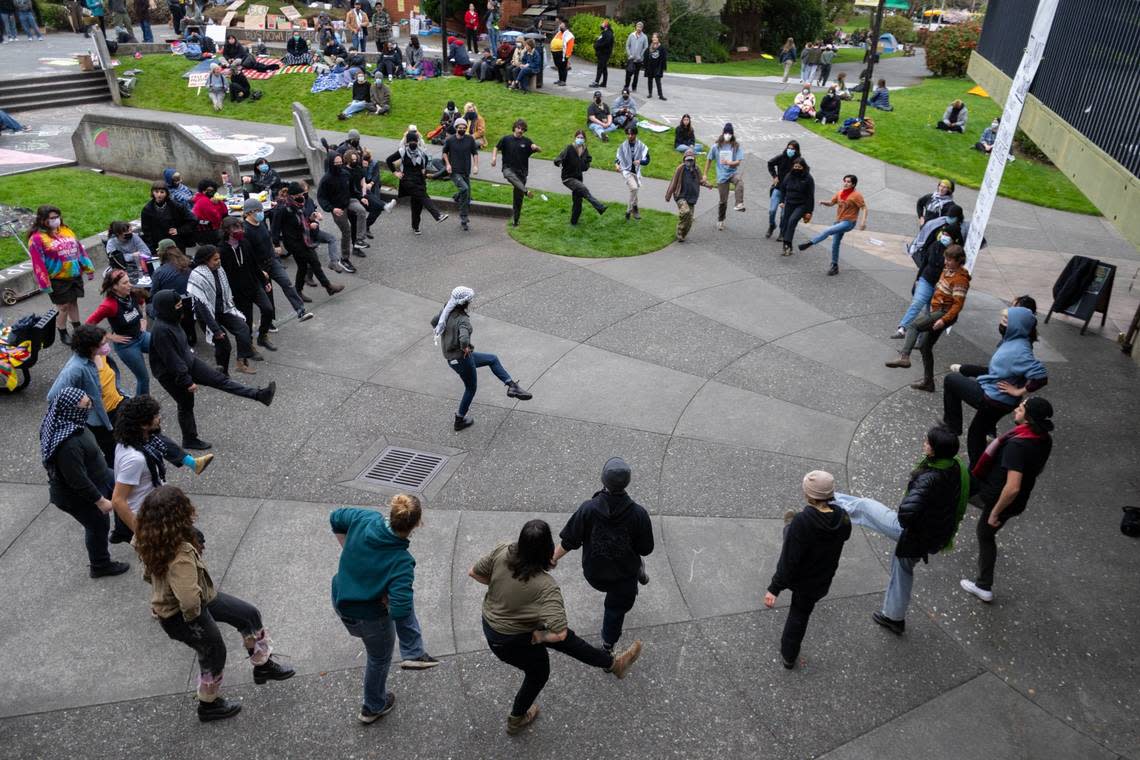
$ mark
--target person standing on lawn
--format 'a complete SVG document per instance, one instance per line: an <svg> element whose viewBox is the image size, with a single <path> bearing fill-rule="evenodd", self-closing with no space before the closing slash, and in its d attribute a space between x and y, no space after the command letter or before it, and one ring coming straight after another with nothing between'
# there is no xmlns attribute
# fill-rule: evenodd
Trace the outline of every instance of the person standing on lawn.
<svg viewBox="0 0 1140 760"><path fill-rule="evenodd" d="M704 169L704 181L711 186L708 179L710 166L715 162L716 168L716 185L719 197L717 230L724 231L730 187L735 186L735 211L745 212L744 197L744 186L741 167L745 156L743 148L735 138L734 126L727 122L708 154Z"/></svg>
<svg viewBox="0 0 1140 760"><path fill-rule="evenodd" d="M828 594L844 545L851 535L851 521L835 502L834 477L828 472L818 470L807 473L803 479L803 493L808 504L798 512L789 510L784 516L783 544L775 571L764 596L764 607L773 608L782 590L790 589L793 593L781 640L781 660L786 669L795 667L809 620L815 605Z"/></svg>
<svg viewBox="0 0 1140 760"><path fill-rule="evenodd" d="M478 174L479 150L475 139L468 134L468 124L465 118L459 118L454 121L455 134L445 140L442 154L445 166L457 191L452 198L457 202L462 231L468 231L468 217L471 198L471 174Z"/></svg>
<svg viewBox="0 0 1140 760"><path fill-rule="evenodd" d="M577 225L581 214L583 200L588 201L601 216L606 210L606 205L595 198L583 182L583 175L590 167L592 159L586 146L585 130L577 130L573 144L567 145L554 161L554 165L561 167L561 177L563 185L572 191L571 225Z"/></svg>
<svg viewBox="0 0 1140 760"><path fill-rule="evenodd" d="M77 301L84 296L83 276L90 280L95 276L94 265L75 233L62 222L60 209L51 205L41 205L37 210L27 243L36 283L41 290L50 290L49 299L59 312L56 322L61 342L67 345L70 340L67 329L69 321L73 330L80 325Z"/></svg>
<svg viewBox="0 0 1140 760"><path fill-rule="evenodd" d="M454 430L460 431L474 424L474 420L467 414L477 390L477 368L490 365L493 373L506 387L507 396L523 401L532 399L532 394L519 386L505 369L496 354L475 352L472 340L473 329L467 311L476 294L473 290L464 286L454 288L447 303L431 322L433 328L435 345L440 345L447 365L461 378L465 388L454 421Z"/></svg>
<svg viewBox="0 0 1140 760"><path fill-rule="evenodd" d="M676 232L677 242L684 242L692 226L695 208L704 179L700 171L696 166L696 155L691 148L686 151L681 163L677 168L667 188L665 198L666 202L675 199L678 207L678 218Z"/></svg>
<svg viewBox="0 0 1140 760"><path fill-rule="evenodd" d="M638 130L637 125L631 125L626 128L627 139L620 144L616 154L615 169L620 172L625 180L629 193L625 218L627 222L631 216L636 220L641 220L638 202L638 195L642 182L641 167L649 163L650 157L647 146L637 138Z"/></svg>
<svg viewBox="0 0 1140 760"><path fill-rule="evenodd" d="M439 211L427 194L426 185L427 180L426 173L428 157L420 146L420 136L414 125L410 125L401 142L401 148L386 158L386 164L398 179L398 196L410 198L411 222L414 234L421 235L420 222L425 208L437 223L445 221L449 215Z"/></svg>
<svg viewBox="0 0 1140 760"><path fill-rule="evenodd" d="M529 171L529 157L542 149L524 134L527 130L527 122L520 118L515 121L511 135L504 135L492 150L491 166L495 167L499 152L503 157L502 175L513 187L512 207L513 213L513 226L518 227L520 218L523 198L533 198L533 193L527 189L526 184Z"/></svg>
<svg viewBox="0 0 1140 760"><path fill-rule="evenodd" d="M931 392L936 391L933 376L933 347L945 330L955 322L964 304L971 282L971 276L965 267L966 254L961 245L952 244L944 252L944 267L931 300L929 313L920 314L908 325L906 337L897 359L886 363L886 367L910 367L910 354L921 332L922 338L919 347L923 362L924 376L922 381L911 385L913 389Z"/></svg>
<svg viewBox="0 0 1140 760"><path fill-rule="evenodd" d="M806 242L798 245L800 252L821 242L831 235L833 239L831 261L828 275L837 275L840 246L843 236L857 225L861 212L863 218L859 230L866 230L869 213L865 200L857 189L858 179L855 175L845 175L843 179L843 188L828 201L821 202L823 206L837 206L835 224L826 228Z"/></svg>
<svg viewBox="0 0 1140 760"><path fill-rule="evenodd" d="M617 656L580 639L569 627L561 590L549 571L555 549L549 525L543 520L531 520L524 525L515 543L501 543L474 564L468 574L473 580L488 587L482 603L482 628L491 651L497 658L524 672L524 680L514 699L507 721L507 735L517 735L538 716L539 709L535 701L548 680L550 667L547 648L555 649L587 665L603 669L621 679L642 653L642 642L638 640Z"/></svg>
<svg viewBox="0 0 1140 760"><path fill-rule="evenodd" d="M1011 518L1023 513L1036 482L1047 462L1052 449L1053 407L1046 399L1034 396L1023 400L1014 411L1015 427L990 443L971 471L983 509L977 527L978 551L978 573L974 581L962 579L959 586L985 603L993 602L993 583L997 554L996 535Z"/></svg>
<svg viewBox="0 0 1140 760"><path fill-rule="evenodd" d="M621 636L625 615L633 608L638 592L638 585L649 584L643 559L655 549L650 514L625 492L631 480L631 469L624 459L614 456L605 462L601 475L602 489L580 505L560 533L560 542L555 548L551 565L555 566L560 559L571 551L582 547L582 565L584 577L593 588L605 594L604 613L601 634L604 649L611 654Z"/></svg>
<svg viewBox="0 0 1140 760"><path fill-rule="evenodd" d="M610 22L603 19L599 36L594 40L593 45L596 61L596 70L594 81L590 83L589 87L607 88L608 82L608 64L613 52L614 42L614 37Z"/></svg>

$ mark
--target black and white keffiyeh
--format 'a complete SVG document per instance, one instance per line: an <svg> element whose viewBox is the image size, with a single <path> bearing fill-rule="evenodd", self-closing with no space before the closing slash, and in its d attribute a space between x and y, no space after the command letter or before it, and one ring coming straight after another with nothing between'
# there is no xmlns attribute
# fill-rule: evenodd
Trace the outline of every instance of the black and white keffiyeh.
<svg viewBox="0 0 1140 760"><path fill-rule="evenodd" d="M41 459L46 466L58 449L66 440L85 427L89 411L79 406L80 401L87 395L81 389L74 387L64 387L51 403L41 424L40 433Z"/></svg>

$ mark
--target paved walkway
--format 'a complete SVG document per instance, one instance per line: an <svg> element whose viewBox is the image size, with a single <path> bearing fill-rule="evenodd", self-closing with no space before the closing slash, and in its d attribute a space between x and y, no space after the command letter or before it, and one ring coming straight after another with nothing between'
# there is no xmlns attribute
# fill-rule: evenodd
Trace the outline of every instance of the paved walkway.
<svg viewBox="0 0 1140 760"><path fill-rule="evenodd" d="M299 676L285 683L255 687L232 635L226 691L244 700L243 714L224 724L201 727L193 716L194 657L162 634L146 610L147 590L135 572L99 582L87 579L78 526L50 505L34 440L49 382L67 356L58 345L44 355L27 394L0 399L9 455L0 465L0 666L9 678L0 700L5 757L371 756L395 747L405 757L950 758L1140 758L1135 718L1137 663L1128 653L1140 601L1130 590L1140 566L1135 543L1119 534L1120 505L1136 502L1137 369L1110 341L1078 336L1071 323L1042 324L1039 354L1050 364L1048 396L1057 408L1056 447L1027 514L1003 532L996 602L983 606L956 586L973 571L975 511L966 516L955 550L920 567L906 635L899 640L870 623L886 583L891 545L858 529L849 542L831 594L814 613L798 671L784 671L776 651L788 599L766 611L761 598L779 551L782 512L800 503L799 478L817 466L833 471L844 489L896 503L941 399L908 389L918 372L883 368L897 344L886 339L903 308L912 268L896 251L913 194L929 181L901 170L859 165L874 199L876 231L848 237L840 277L826 277L823 251L780 257L754 207L717 234L712 203L704 203L691 241L644 257L602 261L559 258L522 248L506 236L500 221L477 219L463 238L449 222L413 239L402 208L381 225L372 253L336 298L315 295L315 321L284 324L255 382L278 381L279 396L270 409L206 390L199 400L199 424L220 458L203 477L173 471L171 481L193 493L209 543L206 558L221 588L255 602ZM596 490L602 461L617 453L634 467L633 495L653 513L658 548L647 562L652 579L629 618L628 635L646 641L644 657L622 683L556 656L538 723L514 741L503 735L503 718L520 677L488 653L478 630L481 588L465 577L471 561L537 515L559 528L577 503ZM456 465L430 486L424 527L414 535L417 607L430 651L445 663L428 673L393 672L397 709L374 727L355 724L363 653L330 612L327 586L338 556L326 519L337 504L380 506L384 497L352 483L373 455L392 442L453 454ZM456 435L449 425L460 387L432 344L427 322L457 283L476 289L475 341L498 354L535 400L513 403L487 375L475 403L476 426ZM984 361L994 345L1001 300L1025 281L994 259L994 271L981 270L960 324L938 346L938 362ZM602 606L570 556L557 570L573 628L596 642ZM1010 236L1056 219L1052 242L1022 268L1061 254L1061 220L1011 203L998 205ZM839 176L863 158L847 153L815 164ZM38 297L4 312L5 318L48 306ZM1091 223L1080 234L1110 242L1108 230ZM809 155L824 155L829 144L804 142ZM136 562L121 544L113 556ZM159 391L170 421L174 405ZM890 217L891 197L904 212Z"/></svg>

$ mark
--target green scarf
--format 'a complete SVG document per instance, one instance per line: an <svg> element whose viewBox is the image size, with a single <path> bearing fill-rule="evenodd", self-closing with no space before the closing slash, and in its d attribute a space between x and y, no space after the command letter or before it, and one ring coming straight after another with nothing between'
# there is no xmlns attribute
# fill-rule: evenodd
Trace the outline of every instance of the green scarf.
<svg viewBox="0 0 1140 760"><path fill-rule="evenodd" d="M941 551L953 550L955 536L964 516L969 495L970 481L969 470L958 455L953 458L939 459L925 456L917 463L916 467L925 467L937 470L946 470L953 466L957 465L960 476L960 489L956 511L956 519L954 533Z"/></svg>

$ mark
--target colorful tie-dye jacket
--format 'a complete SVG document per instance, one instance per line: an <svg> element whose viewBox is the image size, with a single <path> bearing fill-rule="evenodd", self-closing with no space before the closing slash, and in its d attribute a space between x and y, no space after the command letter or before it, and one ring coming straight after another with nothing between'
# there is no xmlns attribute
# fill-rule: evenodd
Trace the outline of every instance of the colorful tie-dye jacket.
<svg viewBox="0 0 1140 760"><path fill-rule="evenodd" d="M51 280L65 280L79 278L83 273L94 274L94 265L74 232L66 226L62 226L52 235L39 230L29 237L28 245L37 284L43 291L50 288Z"/></svg>

